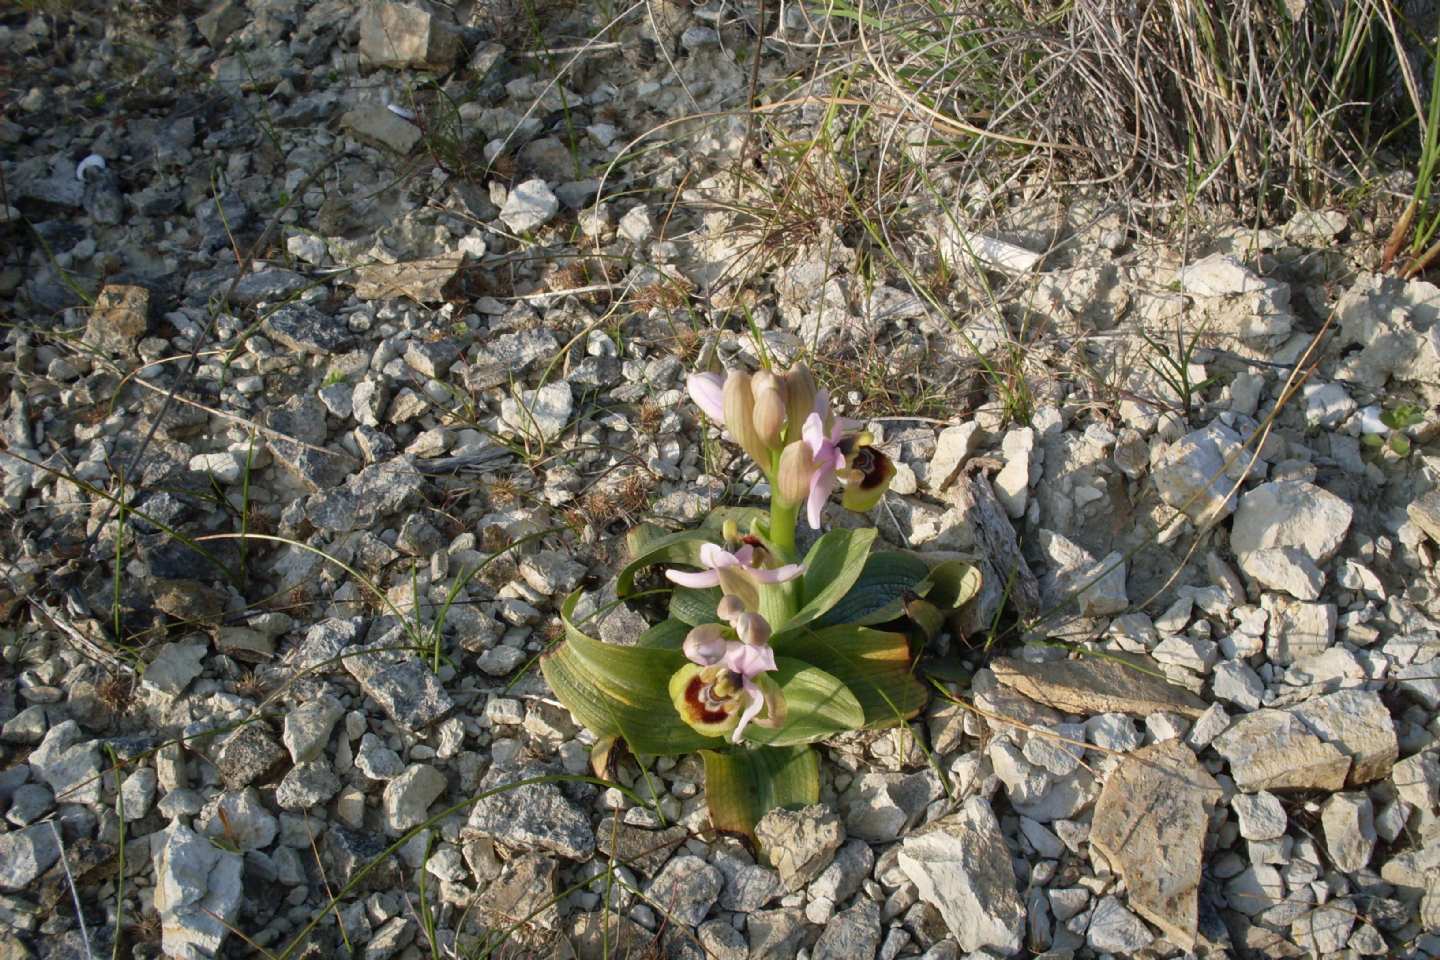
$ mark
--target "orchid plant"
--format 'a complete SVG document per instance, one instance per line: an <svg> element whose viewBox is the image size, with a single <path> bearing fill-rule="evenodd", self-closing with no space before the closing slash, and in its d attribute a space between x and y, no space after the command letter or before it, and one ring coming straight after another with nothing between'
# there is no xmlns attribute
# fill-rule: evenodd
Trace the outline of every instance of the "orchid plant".
<svg viewBox="0 0 1440 960"><path fill-rule="evenodd" d="M578 592L561 607L567 637L541 660L542 671L559 698L597 738L591 761L602 776L622 741L638 759L700 751L705 763L707 800L714 827L753 836L754 825L770 808L816 802L819 794L819 756L808 745L843 732L902 724L922 710L928 694L915 669L926 642L979 590L976 568L954 558L935 563L906 550L875 550L874 528L835 528L819 536L802 558L796 547L800 519L817 532L837 486L842 507L862 514L877 505L896 470L860 423L834 414L827 391L818 387L806 366L783 371L695 373L686 380L689 396L755 462L771 491L768 509L721 507L694 529L668 533L644 524L629 535L631 559L617 577L617 595L632 597L636 575L649 566L665 565L669 615L629 645L605 644L586 635L572 619Z"/></svg>

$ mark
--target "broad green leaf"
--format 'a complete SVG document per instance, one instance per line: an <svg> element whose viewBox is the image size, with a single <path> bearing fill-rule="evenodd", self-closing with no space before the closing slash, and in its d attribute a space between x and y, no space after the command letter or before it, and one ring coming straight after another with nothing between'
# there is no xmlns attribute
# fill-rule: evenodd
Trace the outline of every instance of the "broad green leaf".
<svg viewBox="0 0 1440 960"><path fill-rule="evenodd" d="M700 751L705 764L706 796L712 823L717 830L753 836L754 827L765 814L775 808L804 806L818 802L820 786L818 754L809 747L766 747L757 749L711 750Z"/></svg>
<svg viewBox="0 0 1440 960"><path fill-rule="evenodd" d="M916 554L902 551L877 551L868 557L859 577L839 602L816 621L821 626L840 624L869 625L891 621L903 615L902 599L907 590L923 595L925 591L919 587L930 572L928 564Z"/></svg>
<svg viewBox="0 0 1440 960"><path fill-rule="evenodd" d="M981 574L978 567L957 558L936 564L926 576L927 589L921 594L943 612L958 610L977 595L981 587Z"/></svg>
<svg viewBox="0 0 1440 960"><path fill-rule="evenodd" d="M788 631L812 622L825 614L843 598L859 577L865 565L870 547L876 536L876 530L867 528L856 530L833 530L818 539L807 554L802 582L803 604L796 614L779 629Z"/></svg>
<svg viewBox="0 0 1440 960"><path fill-rule="evenodd" d="M653 626L638 638L635 646L663 649L680 650L691 625L687 623L671 618Z"/></svg>
<svg viewBox="0 0 1440 960"><path fill-rule="evenodd" d="M681 720L668 694L669 678L688 662L680 649L605 644L582 633L570 619L579 596L578 591L563 602L561 612L568 638L541 658L542 674L577 721L599 736L621 735L636 754L671 755L723 743L722 739L700 735ZM786 725L776 732L753 724L745 734L752 742L781 745L809 742L863 725L868 717L860 702L836 676L802 661L779 656L775 676L785 696L788 709Z"/></svg>
<svg viewBox="0 0 1440 960"><path fill-rule="evenodd" d="M721 596L720 588L697 589L677 586L672 590L669 609L670 617L690 626L719 622L716 608Z"/></svg>
<svg viewBox="0 0 1440 960"><path fill-rule="evenodd" d="M909 644L905 635L851 625L793 631L771 641L777 656L792 657L814 665L839 679L858 700L863 710L866 729L892 725L915 715L925 704L929 692L912 673Z"/></svg>
<svg viewBox="0 0 1440 960"><path fill-rule="evenodd" d="M774 675L784 694L787 712L784 726L778 730L772 730L753 723L745 728L745 742L781 746L812 742L842 732L859 729L865 725L865 714L856 696L834 675L802 661L777 656L777 668Z"/></svg>
<svg viewBox="0 0 1440 960"><path fill-rule="evenodd" d="M723 743L719 738L701 736L681 721L668 695L667 685L671 676L687 661L679 650L606 644L589 637L573 625L571 616L579 595L578 590L562 603L561 614L568 638L541 658L542 672L559 698L579 722L598 736L622 735L634 753L663 755L676 754Z"/></svg>
<svg viewBox="0 0 1440 960"><path fill-rule="evenodd" d="M693 567L699 567L699 549L704 544L718 541L718 532L701 527L669 534L659 534L657 527L642 525L631 532L627 542L631 558L618 574L616 586L617 596L626 597L632 592L634 578L641 569L654 564L681 564Z"/></svg>

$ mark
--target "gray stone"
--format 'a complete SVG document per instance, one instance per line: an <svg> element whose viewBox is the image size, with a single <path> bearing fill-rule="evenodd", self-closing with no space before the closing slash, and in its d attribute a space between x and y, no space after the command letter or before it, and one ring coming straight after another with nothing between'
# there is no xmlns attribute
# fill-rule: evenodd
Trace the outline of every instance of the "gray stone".
<svg viewBox="0 0 1440 960"><path fill-rule="evenodd" d="M153 837L151 846L155 879L154 904L161 921L161 948L167 957L209 957L218 955L230 929L235 926L244 896L242 878L244 861L241 855L221 848L179 822L174 822L162 833Z"/></svg>
<svg viewBox="0 0 1440 960"><path fill-rule="evenodd" d="M1153 941L1154 937L1142 921L1127 909L1116 896L1106 896L1095 906L1086 933L1087 944L1096 952L1128 954L1141 950Z"/></svg>
<svg viewBox="0 0 1440 960"><path fill-rule="evenodd" d="M1031 699L1063 712L1087 715L1116 712L1142 717L1158 712L1173 712L1192 719L1200 716L1209 705L1193 694L1164 680L1161 668L1150 658L1138 655L1113 653L1106 656L1037 663L1001 658L992 662L990 667L999 681Z"/></svg>
<svg viewBox="0 0 1440 960"><path fill-rule="evenodd" d="M519 571L526 583L542 594L549 596L566 595L573 591L587 574L586 567L562 552L543 550L521 559Z"/></svg>
<svg viewBox="0 0 1440 960"><path fill-rule="evenodd" d="M973 452L978 443L980 432L979 424L972 420L962 424L945 428L937 436L935 451L929 462L928 485L932 491L938 492L945 487Z"/></svg>
<svg viewBox="0 0 1440 960"><path fill-rule="evenodd" d="M1348 689L1313 698L1290 710L1306 728L1327 742L1335 745L1352 760L1346 779L1346 785L1354 786L1381 779L1389 775L1398 754L1398 742L1393 719L1379 695L1373 691Z"/></svg>
<svg viewBox="0 0 1440 960"><path fill-rule="evenodd" d="M834 859L809 886L808 891L811 900L824 899L833 904L840 904L846 901L858 891L874 866L875 854L868 843L859 839L849 839L841 846Z"/></svg>
<svg viewBox="0 0 1440 960"><path fill-rule="evenodd" d="M1241 565L1243 570L1263 588L1275 590L1282 590L1300 600L1315 600L1320 596L1325 584L1325 575L1316 564L1300 547L1285 546L1254 551L1245 555Z"/></svg>
<svg viewBox="0 0 1440 960"><path fill-rule="evenodd" d="M54 827L49 823L40 823L0 835L0 890L8 892L24 892L59 859L61 852L60 844Z"/></svg>
<svg viewBox="0 0 1440 960"><path fill-rule="evenodd" d="M166 697L177 697L187 685L204 671L204 660L208 652L208 642L185 642L163 644L146 668L141 678L143 686Z"/></svg>
<svg viewBox="0 0 1440 960"><path fill-rule="evenodd" d="M1235 510L1235 498L1230 494L1236 480L1227 471L1227 459L1237 454L1244 458L1240 437L1229 429L1217 424L1184 436L1164 450L1157 459L1152 474L1158 493L1164 502L1199 523L1227 515ZM1244 470L1243 458L1237 468Z"/></svg>
<svg viewBox="0 0 1440 960"><path fill-rule="evenodd" d="M361 65L372 67L411 68L443 72L452 68L462 50L463 38L458 26L427 6L415 3L373 2L366 7L360 18L359 54Z"/></svg>
<svg viewBox="0 0 1440 960"><path fill-rule="evenodd" d="M701 924L697 931L697 939L707 958L718 960L749 960L749 947L745 936L726 920L716 919Z"/></svg>
<svg viewBox="0 0 1440 960"><path fill-rule="evenodd" d="M518 396L506 396L501 403L500 418L504 426L513 433L536 440L552 440L558 437L569 424L574 405L572 389L566 381L548 383L537 390L518 390Z"/></svg>
<svg viewBox="0 0 1440 960"><path fill-rule="evenodd" d="M361 658L348 658L346 664L353 676L358 668L363 675L358 677L366 695L376 701L391 719L407 730L418 733L441 720L455 709L455 704L435 675L417 660L410 658L368 674L358 662Z"/></svg>
<svg viewBox="0 0 1440 960"><path fill-rule="evenodd" d="M293 811L307 810L329 801L340 790L341 784L326 762L310 762L297 765L290 770L280 782L275 791L275 802L281 809Z"/></svg>
<svg viewBox="0 0 1440 960"><path fill-rule="evenodd" d="M781 908L757 912L747 917L747 929L749 944L749 957L754 958L765 957L780 960L792 960L805 938L806 924L802 911L794 908Z"/></svg>
<svg viewBox="0 0 1440 960"><path fill-rule="evenodd" d="M896 839L915 822L938 793L939 784L928 770L911 774L869 772L856 779L841 798L841 806L845 816L845 829L851 835L875 842L884 842Z"/></svg>
<svg viewBox="0 0 1440 960"><path fill-rule="evenodd" d="M363 301L407 299L423 304L444 301L464 261L462 252L409 259L395 263L377 262L360 265L354 272L355 296ZM417 411L422 411L427 404L407 388L399 391ZM408 137L397 137L395 149L400 149L408 141ZM402 422L392 405L390 416L392 422ZM390 114L390 119L408 127L408 123Z"/></svg>
<svg viewBox="0 0 1440 960"><path fill-rule="evenodd" d="M393 835L399 835L425 821L431 804L444 793L447 785L444 775L428 764L417 763L410 766L396 778L387 784L383 793L383 810L387 830Z"/></svg>
<svg viewBox="0 0 1440 960"><path fill-rule="evenodd" d="M1267 596L1264 605L1270 612L1265 651L1272 662L1283 665L1325 652L1333 642L1337 618L1335 605L1308 603Z"/></svg>
<svg viewBox="0 0 1440 960"><path fill-rule="evenodd" d="M1213 697L1230 703L1244 710L1255 710L1261 705L1264 686L1258 674L1247 664L1242 661L1228 660L1218 664L1215 668L1211 680Z"/></svg>
<svg viewBox="0 0 1440 960"><path fill-rule="evenodd" d="M325 868L327 882L337 886L348 886L355 881L358 890L387 890L400 883L400 872L396 857L381 857L388 845L382 836L334 825L326 830L320 842L321 859ZM361 878L360 871L373 862L377 865Z"/></svg>
<svg viewBox="0 0 1440 960"><path fill-rule="evenodd" d="M988 802L977 796L966 801L959 811L904 839L897 859L901 869L918 890L920 898L937 909L963 951L971 952L988 948L1011 954L1022 948L1025 928L1025 911L1016 890L1016 880L1006 843L998 822Z"/></svg>
<svg viewBox="0 0 1440 960"><path fill-rule="evenodd" d="M256 789L248 788L242 791L219 794L206 803L196 818L195 829L201 834L218 839L228 848L237 849L241 852L263 849L273 843L279 828L278 821L264 806Z"/></svg>
<svg viewBox="0 0 1440 960"><path fill-rule="evenodd" d="M1226 897L1231 908L1251 917L1260 914L1283 901L1284 897L1283 881L1278 871L1272 866L1264 864L1254 864L1230 879L1225 886Z"/></svg>
<svg viewBox="0 0 1440 960"><path fill-rule="evenodd" d="M39 743L43 738L48 728L48 723L44 705L35 704L22 710L4 722L3 727L0 727L0 741L29 745Z"/></svg>
<svg viewBox="0 0 1440 960"><path fill-rule="evenodd" d="M306 277L294 271L281 269L265 269L241 276L230 299L235 303L246 306L255 306L261 303L274 303L292 298L311 283Z"/></svg>
<svg viewBox="0 0 1440 960"><path fill-rule="evenodd" d="M262 721L255 721L241 726L222 741L215 755L215 761L223 783L228 789L235 790L252 784L268 782L280 774L287 759L287 753L275 740L267 724Z"/></svg>
<svg viewBox="0 0 1440 960"><path fill-rule="evenodd" d="M552 783L534 783L495 792L478 800L472 809L466 828L471 834L485 836L519 849L540 848L552 851L573 860L585 860L595 851L596 839L588 817L582 809L572 802ZM514 772L496 768L489 771L479 784L482 791L493 791L508 784L549 774L544 768L530 766Z"/></svg>
<svg viewBox="0 0 1440 960"><path fill-rule="evenodd" d="M262 321L262 327L267 335L292 350L324 358L340 351L352 342L353 337L344 318L302 304L288 304L266 312Z"/></svg>
<svg viewBox="0 0 1440 960"><path fill-rule="evenodd" d="M559 923L559 911L555 899L557 864L553 857L534 853L529 853L515 858L504 865L498 877L486 885L475 901L476 908L492 918L492 922L511 924L523 922L533 924L543 929L555 929Z"/></svg>
<svg viewBox="0 0 1440 960"><path fill-rule="evenodd" d="M385 745L384 741L374 734L368 732L363 735L354 759L355 766L370 780L389 781L400 775L406 767L399 754Z"/></svg>
<svg viewBox="0 0 1440 960"><path fill-rule="evenodd" d="M66 720L50 729L38 747L33 750L27 759L35 777L46 782L51 788L57 804L77 803L95 804L101 801L101 757L98 745L92 741L82 741L82 733L75 720Z"/></svg>
<svg viewBox="0 0 1440 960"><path fill-rule="evenodd" d="M863 898L851 908L835 916L824 928L811 953L812 960L854 960L873 957L880 945L882 932L879 907L874 901Z"/></svg>
<svg viewBox="0 0 1440 960"><path fill-rule="evenodd" d="M1325 904L1294 921L1291 925L1291 935L1297 944L1310 951L1312 956L1325 957L1336 955L1347 946L1358 914L1355 902L1348 898L1341 898Z"/></svg>
<svg viewBox="0 0 1440 960"><path fill-rule="evenodd" d="M836 814L823 804L814 804L799 810L774 809L765 814L755 827L755 836L768 861L774 866L787 890L796 891L813 880L830 865L836 851L845 840L845 830Z"/></svg>
<svg viewBox="0 0 1440 960"><path fill-rule="evenodd" d="M1247 840L1268 840L1283 836L1288 825L1287 815L1278 798L1265 790L1255 794L1236 794L1231 799L1231 806L1237 817L1240 835Z"/></svg>
<svg viewBox="0 0 1440 960"><path fill-rule="evenodd" d="M1345 754L1313 733L1291 713L1274 710L1259 710L1236 719L1233 725L1213 742L1214 749L1229 762L1231 775L1242 791L1316 789L1333 791L1343 788L1351 763Z"/></svg>
<svg viewBox="0 0 1440 960"><path fill-rule="evenodd" d="M501 220L513 231L520 234L528 233L548 223L559 210L559 202L547 183L540 179L532 179L519 184L511 190L499 215Z"/></svg>
<svg viewBox="0 0 1440 960"><path fill-rule="evenodd" d="M1321 819L1327 850L1337 869L1353 875L1366 868L1373 853L1377 837L1373 819L1373 808L1369 797L1361 792L1334 793L1323 805Z"/></svg>
<svg viewBox="0 0 1440 960"><path fill-rule="evenodd" d="M408 155L423 137L422 131L413 123L398 116L380 104L370 104L349 110L342 117L341 122L359 139L402 155Z"/></svg>
<svg viewBox="0 0 1440 960"><path fill-rule="evenodd" d="M703 920L720 895L725 880L719 870L698 857L686 854L673 858L649 884L646 895L648 902L674 921L686 927L695 927Z"/></svg>
<svg viewBox="0 0 1440 960"><path fill-rule="evenodd" d="M1241 498L1232 524L1231 545L1243 571L1250 573L1247 563L1250 554L1272 548L1295 547L1316 564L1325 564L1336 554L1343 543L1353 516L1353 508L1342 499L1311 483L1300 481L1276 481L1261 485Z"/></svg>
<svg viewBox="0 0 1440 960"><path fill-rule="evenodd" d="M345 712L344 706L334 697L327 695L315 699L305 700L287 712L284 719L283 741L295 763L302 763L314 760L320 757L328 743L335 724Z"/></svg>
<svg viewBox="0 0 1440 960"><path fill-rule="evenodd" d="M139 767L125 777L121 784L120 798L124 816L127 820L143 818L150 810L155 797L158 778L155 770L150 767Z"/></svg>
<svg viewBox="0 0 1440 960"><path fill-rule="evenodd" d="M139 341L143 338L149 327L150 293L144 286L121 284L108 284L100 290L88 316L84 342L110 355L127 359L135 355Z"/></svg>
<svg viewBox="0 0 1440 960"><path fill-rule="evenodd" d="M1167 740L1127 755L1111 773L1098 800L1090 832L1091 848L1103 854L1126 881L1130 907L1161 928L1170 940L1188 950L1197 942L1199 897L1209 811L1220 798L1220 787L1179 740ZM1116 914L1114 931L1104 936L1119 938L1128 927L1123 917Z"/></svg>

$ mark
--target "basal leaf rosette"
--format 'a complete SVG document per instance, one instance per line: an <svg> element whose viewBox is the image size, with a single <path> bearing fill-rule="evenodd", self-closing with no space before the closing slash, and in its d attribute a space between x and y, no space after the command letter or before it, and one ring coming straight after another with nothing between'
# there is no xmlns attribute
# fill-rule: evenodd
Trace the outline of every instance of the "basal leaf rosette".
<svg viewBox="0 0 1440 960"><path fill-rule="evenodd" d="M834 529L820 536L801 558L795 544L801 508L811 528L819 529L825 504L838 486L843 507L866 512L883 497L895 469L858 423L835 415L806 367L691 375L686 385L700 409L752 458L771 487L770 509L722 508L693 529L670 533L644 524L629 535L630 560L617 575L616 592L621 601L634 595L636 577L649 566L663 566L670 589L668 616L627 645L605 644L588 636L573 619L578 593L561 605L566 638L540 660L544 676L561 701L597 739L591 765L607 769L620 740L644 763L647 757L700 751L706 766L706 799L715 828L751 834L757 820L773 807L816 802L819 795L819 758L807 745L843 732L902 724L919 713L928 698L915 666L926 645L979 589L978 572L960 558L934 562L905 550L875 550L875 529Z"/></svg>

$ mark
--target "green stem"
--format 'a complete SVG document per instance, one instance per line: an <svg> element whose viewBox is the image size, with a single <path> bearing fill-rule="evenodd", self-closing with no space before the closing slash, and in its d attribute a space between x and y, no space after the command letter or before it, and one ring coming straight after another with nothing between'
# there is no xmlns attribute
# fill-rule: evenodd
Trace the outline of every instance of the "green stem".
<svg viewBox="0 0 1440 960"><path fill-rule="evenodd" d="M769 538L779 555L778 559L783 563L797 562L795 530L797 521L798 505L788 505L781 502L772 494L770 509L770 523Z"/></svg>

